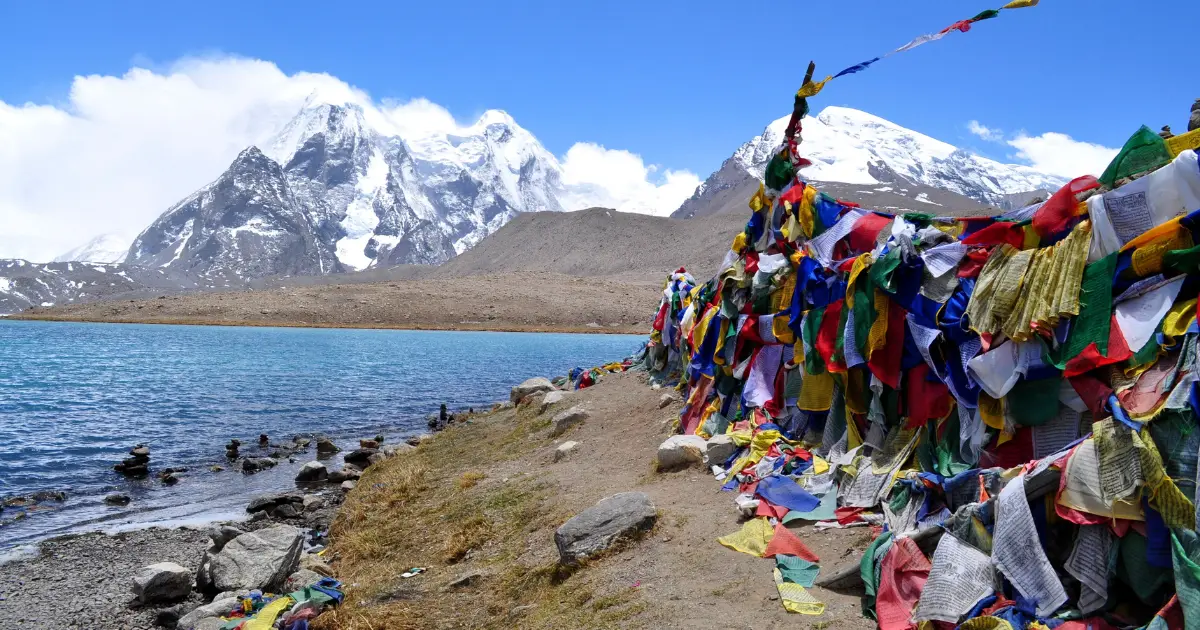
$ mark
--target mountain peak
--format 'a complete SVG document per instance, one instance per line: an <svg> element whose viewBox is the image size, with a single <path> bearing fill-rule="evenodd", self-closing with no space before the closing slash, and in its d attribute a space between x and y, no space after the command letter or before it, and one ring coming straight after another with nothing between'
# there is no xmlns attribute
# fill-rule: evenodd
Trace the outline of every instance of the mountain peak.
<svg viewBox="0 0 1200 630"><path fill-rule="evenodd" d="M91 239L85 243L55 258L53 262L83 262L106 263L120 263L125 259L129 248L129 239L112 234L101 234Z"/></svg>
<svg viewBox="0 0 1200 630"><path fill-rule="evenodd" d="M486 127L495 124L499 124L511 127L519 127L511 115L509 115L506 111L497 109L491 109L484 112L475 124L474 127Z"/></svg>

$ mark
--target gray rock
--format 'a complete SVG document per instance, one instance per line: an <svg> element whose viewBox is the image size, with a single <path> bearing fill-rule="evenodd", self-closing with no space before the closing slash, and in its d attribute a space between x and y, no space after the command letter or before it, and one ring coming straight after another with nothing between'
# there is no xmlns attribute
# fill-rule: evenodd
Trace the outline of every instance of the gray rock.
<svg viewBox="0 0 1200 630"><path fill-rule="evenodd" d="M286 503L271 509L269 513L274 519L289 519L298 518L301 514L301 510L298 506L298 504Z"/></svg>
<svg viewBox="0 0 1200 630"><path fill-rule="evenodd" d="M518 403L524 398L533 394L549 392L556 389L549 379L542 377L531 378L512 388L510 395L510 401L514 403Z"/></svg>
<svg viewBox="0 0 1200 630"><path fill-rule="evenodd" d="M318 555L311 553L301 555L299 563L299 567L324 576L333 576L332 568Z"/></svg>
<svg viewBox="0 0 1200 630"><path fill-rule="evenodd" d="M170 604L184 599L191 593L193 581L193 573L189 570L172 562L162 562L144 567L132 580L132 591L137 601L143 605L162 604Z"/></svg>
<svg viewBox="0 0 1200 630"><path fill-rule="evenodd" d="M106 504L120 506L128 505L131 501L129 495L119 494L110 494L103 499Z"/></svg>
<svg viewBox="0 0 1200 630"><path fill-rule="evenodd" d="M343 492L349 492L353 490L356 486L357 482L354 480L349 480L341 483L341 488Z"/></svg>
<svg viewBox="0 0 1200 630"><path fill-rule="evenodd" d="M286 579L284 586L284 592L294 592L317 583L323 578L323 576L311 570L300 568Z"/></svg>
<svg viewBox="0 0 1200 630"><path fill-rule="evenodd" d="M265 591L273 591L279 588L290 574L296 570L303 543L303 536L299 530L289 525L276 525L255 531L243 534L232 540L218 553L211 555L210 569L213 586L219 591L261 589Z"/></svg>
<svg viewBox="0 0 1200 630"><path fill-rule="evenodd" d="M1188 129L1189 132L1200 128L1200 99L1197 99L1191 107Z"/></svg>
<svg viewBox="0 0 1200 630"><path fill-rule="evenodd" d="M625 492L608 497L568 520L555 532L555 542L562 564L576 564L581 560L595 555L609 548L619 540L651 529L656 522L657 514L654 504L646 494L639 492Z"/></svg>
<svg viewBox="0 0 1200 630"><path fill-rule="evenodd" d="M276 460L268 457L262 458L247 458L243 460L242 465L243 472L252 473L269 468L273 467L278 464Z"/></svg>
<svg viewBox="0 0 1200 630"><path fill-rule="evenodd" d="M566 441L559 445L555 450L553 456L553 461L556 462L560 461L568 456L577 449L579 443L575 441Z"/></svg>
<svg viewBox="0 0 1200 630"><path fill-rule="evenodd" d="M316 461L312 461L304 464L297 473L295 480L298 482L314 482L321 481L327 478L328 474L328 470L323 463Z"/></svg>
<svg viewBox="0 0 1200 630"><path fill-rule="evenodd" d="M667 471L685 468L694 464L701 464L704 460L704 456L707 448L705 440L701 437L696 435L673 435L659 446L656 456L656 460L659 470Z"/></svg>
<svg viewBox="0 0 1200 630"><path fill-rule="evenodd" d="M370 456L378 453L377 449L366 449L360 448L352 451L344 455L344 462L352 464L360 468L365 469L370 463Z"/></svg>
<svg viewBox="0 0 1200 630"><path fill-rule="evenodd" d="M223 630L226 622L217 617L211 617L202 619L195 625L194 630Z"/></svg>
<svg viewBox="0 0 1200 630"><path fill-rule="evenodd" d="M721 465L739 449L733 441L732 437L726 434L722 434L714 436L707 441L705 449L704 462L706 466Z"/></svg>
<svg viewBox="0 0 1200 630"><path fill-rule="evenodd" d="M368 457L368 461L367 463L368 467L379 463L385 460L387 456L381 452L376 452Z"/></svg>
<svg viewBox="0 0 1200 630"><path fill-rule="evenodd" d="M566 392L557 390L546 393L539 402L539 414L545 412L552 406L562 401L566 396Z"/></svg>
<svg viewBox="0 0 1200 630"><path fill-rule="evenodd" d="M285 493L259 496L251 500L246 509L247 513L254 513L262 511L268 511L275 507L285 504L292 503L299 504L303 504L303 495L297 492L289 492Z"/></svg>
<svg viewBox="0 0 1200 630"><path fill-rule="evenodd" d="M228 596L224 593L216 597L211 603L199 607L180 618L176 626L177 630L197 630L201 621L207 619L217 619L222 615L227 614L239 605L239 599L235 596Z"/></svg>
<svg viewBox="0 0 1200 630"><path fill-rule="evenodd" d="M306 512L318 510L325 506L325 499L321 496L313 494L306 494L303 498L302 506L304 511Z"/></svg>
<svg viewBox="0 0 1200 630"><path fill-rule="evenodd" d="M659 410L665 408L678 401L679 401L679 397L674 393L665 393L660 396L658 406Z"/></svg>
<svg viewBox="0 0 1200 630"><path fill-rule="evenodd" d="M208 528L207 532L213 543L211 551L216 552L220 551L229 541L239 536L244 532L235 527L227 525L220 525Z"/></svg>
<svg viewBox="0 0 1200 630"><path fill-rule="evenodd" d="M161 609L157 611L154 621L154 625L158 627L169 628L176 628L181 615L181 605L178 605Z"/></svg>
<svg viewBox="0 0 1200 630"><path fill-rule="evenodd" d="M554 437L561 435L571 428L586 421L589 417L589 413L581 407L575 406L558 414L553 417L552 422L551 436Z"/></svg>
<svg viewBox="0 0 1200 630"><path fill-rule="evenodd" d="M323 438L318 438L316 447L318 454L329 454L338 452L340 450L332 441L327 438L321 437Z"/></svg>
<svg viewBox="0 0 1200 630"><path fill-rule="evenodd" d="M330 472L326 480L331 483L337 483L339 484L349 480L357 480L361 475L361 471L357 468L353 466L344 466L342 469Z"/></svg>
<svg viewBox="0 0 1200 630"><path fill-rule="evenodd" d="M447 590L452 589L463 588L477 584L480 581L486 576L482 571L472 571L459 576L448 582L446 586Z"/></svg>
<svg viewBox="0 0 1200 630"><path fill-rule="evenodd" d="M404 443L398 443L396 444L388 444L381 447L380 452L385 456L390 458L400 454L410 452L416 449L414 446Z"/></svg>

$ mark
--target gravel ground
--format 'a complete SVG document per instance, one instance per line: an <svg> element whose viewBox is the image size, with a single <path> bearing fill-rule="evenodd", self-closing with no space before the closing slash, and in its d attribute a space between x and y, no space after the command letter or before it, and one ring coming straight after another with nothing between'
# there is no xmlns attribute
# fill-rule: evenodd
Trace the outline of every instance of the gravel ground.
<svg viewBox="0 0 1200 630"><path fill-rule="evenodd" d="M157 610L132 606L130 579L141 567L158 562L172 562L193 570L197 568L210 539L203 531L188 529L146 529L111 535L96 533L50 540L42 543L40 555L35 558L0 565L0 628L18 628L30 630L86 629L91 630L123 629L136 630L153 628ZM201 603L200 595L193 593L187 602L193 606Z"/></svg>

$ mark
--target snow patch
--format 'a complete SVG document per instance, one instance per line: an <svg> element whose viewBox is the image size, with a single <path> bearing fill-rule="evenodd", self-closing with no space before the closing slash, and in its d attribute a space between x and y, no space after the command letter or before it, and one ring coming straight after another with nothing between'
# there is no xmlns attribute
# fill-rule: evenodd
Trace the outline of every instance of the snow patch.
<svg viewBox="0 0 1200 630"><path fill-rule="evenodd" d="M385 189L390 168L380 149L374 149L366 169L355 185L355 197L347 206L345 215L340 224L347 235L337 241L336 255L340 262L355 270L365 269L373 263L374 259L366 255L365 248L373 236L380 219L374 209L374 201L381 190Z"/></svg>
<svg viewBox="0 0 1200 630"><path fill-rule="evenodd" d="M943 204L938 203L931 200L925 192L922 192L915 197L915 200L932 205L942 206Z"/></svg>

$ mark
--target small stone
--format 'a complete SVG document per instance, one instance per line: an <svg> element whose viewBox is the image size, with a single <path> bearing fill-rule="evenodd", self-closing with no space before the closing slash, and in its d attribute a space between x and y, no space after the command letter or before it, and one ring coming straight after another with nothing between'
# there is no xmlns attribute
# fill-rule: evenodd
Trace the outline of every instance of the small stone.
<svg viewBox="0 0 1200 630"><path fill-rule="evenodd" d="M384 453L380 452L376 452L368 457L368 466L372 466L381 462L387 457Z"/></svg>
<svg viewBox="0 0 1200 630"><path fill-rule="evenodd" d="M249 473L253 473L273 467L277 464L277 460L270 458L249 458L249 457L243 460L242 465L243 472Z"/></svg>
<svg viewBox="0 0 1200 630"><path fill-rule="evenodd" d="M179 476L178 478L174 472L170 472L161 475L160 478L161 482L165 485L176 485L179 481Z"/></svg>
<svg viewBox="0 0 1200 630"><path fill-rule="evenodd" d="M608 497L568 520L555 532L555 542L562 564L576 564L581 560L595 555L609 548L618 540L651 529L657 520L657 510L647 494L639 492L625 492Z"/></svg>
<svg viewBox="0 0 1200 630"><path fill-rule="evenodd" d="M131 502L131 498L127 495L121 494L111 494L104 497L104 502L109 505L122 506L127 505Z"/></svg>
<svg viewBox="0 0 1200 630"><path fill-rule="evenodd" d="M270 510L270 514L273 518L280 519L291 519L299 517L300 513L295 504L290 503L286 503L275 507Z"/></svg>
<svg viewBox="0 0 1200 630"><path fill-rule="evenodd" d="M672 393L665 393L660 396L658 406L659 410L665 408L673 404L679 400L679 398L676 394Z"/></svg>
<svg viewBox="0 0 1200 630"><path fill-rule="evenodd" d="M353 480L349 480L341 483L341 488L343 492L349 492L353 490L356 486L357 481Z"/></svg>
<svg viewBox="0 0 1200 630"><path fill-rule="evenodd" d="M553 456L553 461L556 462L560 461L568 456L577 449L579 443L575 441L566 441L559 445L555 450Z"/></svg>
<svg viewBox="0 0 1200 630"><path fill-rule="evenodd" d="M553 417L552 422L551 436L554 437L561 435L571 428L584 422L589 418L589 413L581 407L576 406L559 413Z"/></svg>
<svg viewBox="0 0 1200 630"><path fill-rule="evenodd" d="M171 607L162 609L157 612L155 617L154 624L159 627L168 628L176 628L181 615L181 612L178 606Z"/></svg>
<svg viewBox="0 0 1200 630"><path fill-rule="evenodd" d="M365 449L379 449L379 442L374 440L362 439L359 442L360 448Z"/></svg>
<svg viewBox="0 0 1200 630"><path fill-rule="evenodd" d="M225 468L219 465L214 465L210 467L210 471L213 472L221 472L225 470Z"/></svg>
<svg viewBox="0 0 1200 630"><path fill-rule="evenodd" d="M278 506L285 504L302 504L303 500L303 495L295 492L259 496L251 500L246 509L247 513L254 513L262 511L268 511Z"/></svg>
<svg viewBox="0 0 1200 630"><path fill-rule="evenodd" d="M361 471L354 466L346 465L342 469L330 472L327 478L327 482L339 484L349 480L357 480L361 475Z"/></svg>
<svg viewBox="0 0 1200 630"><path fill-rule="evenodd" d="M333 454L341 450L330 440L324 437L319 437L317 441L316 449L319 454Z"/></svg>
<svg viewBox="0 0 1200 630"><path fill-rule="evenodd" d="M168 604L176 602L185 598L190 594L194 577L191 571L174 563L166 562L144 567L132 580L132 590L136 600L142 604Z"/></svg>
<svg viewBox="0 0 1200 630"><path fill-rule="evenodd" d="M704 456L707 447L704 439L696 435L676 435L669 438L661 444L657 451L656 458L658 469L664 471L678 470L696 464L701 464L704 460Z"/></svg>
<svg viewBox="0 0 1200 630"><path fill-rule="evenodd" d="M403 443L398 443L396 444L389 444L381 447L380 452L387 457L393 457L397 455L415 450L415 447L411 445Z"/></svg>
<svg viewBox="0 0 1200 630"><path fill-rule="evenodd" d="M734 442L731 436L726 434L722 434L714 436L707 441L705 446L704 465L710 467L715 465L721 466L738 450L738 446Z"/></svg>
<svg viewBox="0 0 1200 630"><path fill-rule="evenodd" d="M148 447L143 446L139 446L129 451L130 455L137 457L149 457L150 451Z"/></svg>
<svg viewBox="0 0 1200 630"><path fill-rule="evenodd" d="M544 395L539 403L539 414L544 413L552 406L562 401L566 396L566 392L556 390L548 392Z"/></svg>
<svg viewBox="0 0 1200 630"><path fill-rule="evenodd" d="M379 452L375 449L363 449L359 448L344 455L344 461L364 469L370 464L370 456Z"/></svg>
<svg viewBox="0 0 1200 630"><path fill-rule="evenodd" d="M447 583L447 589L453 589L471 586L479 582L485 575L479 571L473 571L459 576Z"/></svg>
<svg viewBox="0 0 1200 630"><path fill-rule="evenodd" d="M299 563L299 567L324 576L333 576L332 568L317 555L313 553L309 553L301 556Z"/></svg>
<svg viewBox="0 0 1200 630"><path fill-rule="evenodd" d="M313 585L321 580L324 576L307 569L301 568L287 578L284 585L284 591L289 593L297 591Z"/></svg>
<svg viewBox="0 0 1200 630"><path fill-rule="evenodd" d="M319 495L311 494L305 494L303 500L302 505L304 512L309 512L319 510L325 506L325 499Z"/></svg>
<svg viewBox="0 0 1200 630"><path fill-rule="evenodd" d="M295 480L302 483L307 482L317 482L326 479L328 475L328 471L326 467L323 463L316 461L311 461L304 464L297 473Z"/></svg>

